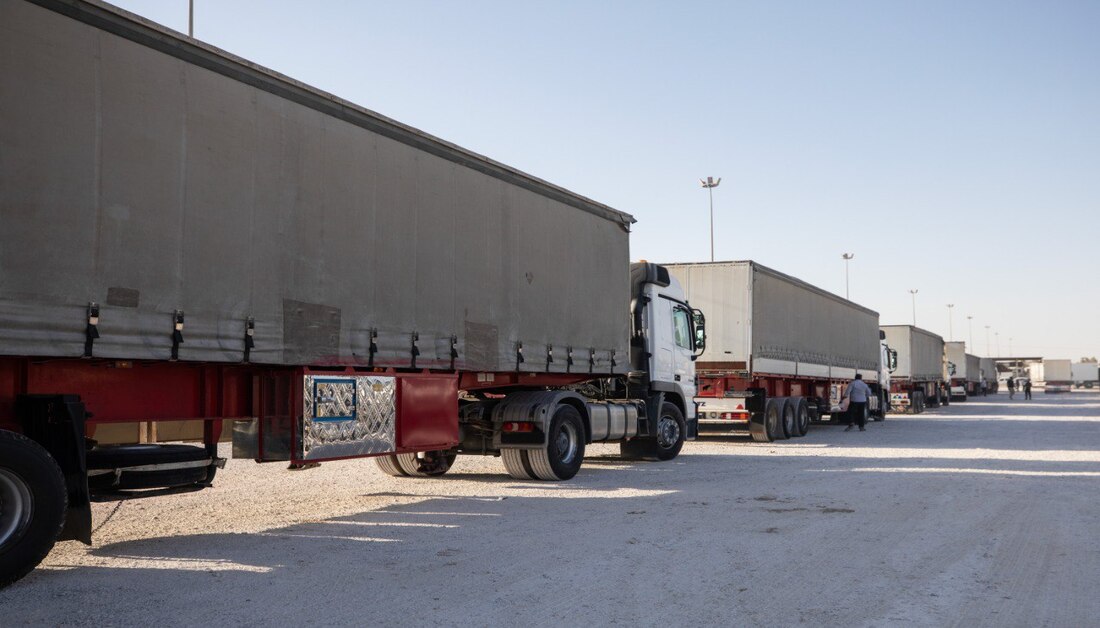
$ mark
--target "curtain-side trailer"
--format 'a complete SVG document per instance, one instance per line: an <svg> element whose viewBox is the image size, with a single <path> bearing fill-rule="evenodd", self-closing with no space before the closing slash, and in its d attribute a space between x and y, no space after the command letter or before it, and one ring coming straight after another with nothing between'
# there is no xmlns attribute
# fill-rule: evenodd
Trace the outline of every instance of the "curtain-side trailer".
<svg viewBox="0 0 1100 628"><path fill-rule="evenodd" d="M946 387L943 377L944 341L939 335L911 325L889 325L881 327L887 344L897 352L897 367L890 375L890 408L895 411L918 413L929 407L938 407L946 398Z"/></svg>
<svg viewBox="0 0 1100 628"><path fill-rule="evenodd" d="M630 216L112 7L78 0L1 0L0 13L0 274L0 587L32 570L58 538L91 542L90 492L209 486L220 464L217 446L224 425L232 428L234 457L295 464L370 456L390 475L433 476L445 473L459 454L500 455L510 476L559 481L578 473L587 442L618 441L625 456L669 460L696 431L694 353L702 347L702 319L665 268L628 262ZM107 423L202 420L204 445L94 446L95 427Z"/></svg>
<svg viewBox="0 0 1100 628"><path fill-rule="evenodd" d="M680 281L689 300L707 312L709 339L696 365L699 381L698 402L701 422L747 427L755 440L767 441L804 435L813 420L840 419L839 405L845 388L859 372L875 393L868 410L877 421L885 418L886 373L877 313L803 281L751 261L666 264L672 275Z"/></svg>
<svg viewBox="0 0 1100 628"><path fill-rule="evenodd" d="M985 394L995 394L998 390L998 371L996 365L996 361L992 358L988 357L984 357L980 359L980 367L983 390Z"/></svg>
<svg viewBox="0 0 1100 628"><path fill-rule="evenodd" d="M1071 369L1073 380L1073 386L1080 388L1086 388L1090 389L1097 386L1100 375L1100 371L1096 362L1084 362L1080 363L1073 363Z"/></svg>
<svg viewBox="0 0 1100 628"><path fill-rule="evenodd" d="M1044 393L1052 393L1071 392L1073 385L1072 362L1068 359L1043 359L1043 371Z"/></svg>
<svg viewBox="0 0 1100 628"><path fill-rule="evenodd" d="M976 396L981 394L981 376L980 359L976 356L966 352L965 341L951 341L945 343L945 355L948 365L948 369L951 400L965 401L969 396Z"/></svg>

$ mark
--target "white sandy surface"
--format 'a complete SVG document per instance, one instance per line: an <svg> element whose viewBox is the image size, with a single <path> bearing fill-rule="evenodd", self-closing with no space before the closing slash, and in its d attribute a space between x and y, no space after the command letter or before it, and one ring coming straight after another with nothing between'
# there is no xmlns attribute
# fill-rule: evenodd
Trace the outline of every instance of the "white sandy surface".
<svg viewBox="0 0 1100 628"><path fill-rule="evenodd" d="M862 433L815 425L804 439L765 445L751 443L744 435L711 435L686 445L682 456L670 463L626 463L613 457L618 447L594 445L579 476L558 484L512 481L496 458L462 457L443 479L396 479L380 474L371 461L332 462L304 472L232 459L211 490L124 503L97 534L93 548L69 541L58 545L38 571L0 594L0 625L440 625L543 625L1086 626L1100 621L1100 498L1100 394L1039 395L1030 403L1004 395L967 401L915 417L893 416ZM116 504L93 504L95 526L103 523Z"/></svg>

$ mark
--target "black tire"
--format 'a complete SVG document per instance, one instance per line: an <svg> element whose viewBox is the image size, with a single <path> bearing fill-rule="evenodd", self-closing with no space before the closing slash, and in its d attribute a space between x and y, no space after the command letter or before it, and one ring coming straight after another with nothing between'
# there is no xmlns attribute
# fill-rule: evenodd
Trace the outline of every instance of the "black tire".
<svg viewBox="0 0 1100 628"><path fill-rule="evenodd" d="M377 466L380 470L388 475L395 477L407 477L407 475L403 470L400 465L395 454L390 454L379 456L374 459Z"/></svg>
<svg viewBox="0 0 1100 628"><path fill-rule="evenodd" d="M210 457L204 447L176 444L131 444L97 447L87 452L87 465L89 472L89 490L98 491L137 490L180 487L192 485L206 485L213 477ZM154 465L183 465L177 468L161 469L141 468ZM95 471L114 471L114 473L95 473Z"/></svg>
<svg viewBox="0 0 1100 628"><path fill-rule="evenodd" d="M784 438L793 438L798 436L797 429L796 403L794 398L786 397L781 399L783 404L782 413L782 429Z"/></svg>
<svg viewBox="0 0 1100 628"><path fill-rule="evenodd" d="M580 414L576 408L562 403L556 410L547 431L547 446L540 449L525 450L528 462L538 479L549 481L561 481L571 479L579 471L583 461L585 445L585 433Z"/></svg>
<svg viewBox="0 0 1100 628"><path fill-rule="evenodd" d="M397 454L396 459L398 464L405 475L416 477L438 477L447 473L457 458L455 451L443 450L425 452Z"/></svg>
<svg viewBox="0 0 1100 628"><path fill-rule="evenodd" d="M783 438L782 417L782 406L781 401L777 398L770 398L766 400L764 415L764 429L758 432L753 432L753 439L759 442L771 442Z"/></svg>
<svg viewBox="0 0 1100 628"><path fill-rule="evenodd" d="M879 396L879 402L880 412L876 414L872 417L874 421L878 422L885 421L886 415L886 407L885 403L886 397L886 393L880 391Z"/></svg>
<svg viewBox="0 0 1100 628"><path fill-rule="evenodd" d="M795 408L797 431L796 435L799 437L805 436L808 432L810 424L809 404L804 397L795 397L791 400L794 402Z"/></svg>
<svg viewBox="0 0 1100 628"><path fill-rule="evenodd" d="M37 443L21 434L0 430L0 589L22 578L37 566L53 548L64 525L68 498L64 475L52 456Z"/></svg>
<svg viewBox="0 0 1100 628"><path fill-rule="evenodd" d="M659 435L655 438L643 437L620 442L620 453L624 458L663 461L674 459L681 452L686 436L686 422L678 406L669 402L662 403L657 430Z"/></svg>

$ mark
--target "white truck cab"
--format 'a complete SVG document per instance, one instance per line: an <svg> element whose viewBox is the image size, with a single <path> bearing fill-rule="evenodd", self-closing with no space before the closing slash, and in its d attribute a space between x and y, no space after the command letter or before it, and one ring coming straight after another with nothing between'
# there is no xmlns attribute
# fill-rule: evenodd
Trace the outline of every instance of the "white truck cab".
<svg viewBox="0 0 1100 628"><path fill-rule="evenodd" d="M695 360L705 346L705 321L702 312L691 307L679 282L662 266L646 262L631 265L634 322L632 345L632 374L635 379L645 378L650 394L662 394L682 406L690 437L697 431L696 407L694 401L696 389Z"/></svg>

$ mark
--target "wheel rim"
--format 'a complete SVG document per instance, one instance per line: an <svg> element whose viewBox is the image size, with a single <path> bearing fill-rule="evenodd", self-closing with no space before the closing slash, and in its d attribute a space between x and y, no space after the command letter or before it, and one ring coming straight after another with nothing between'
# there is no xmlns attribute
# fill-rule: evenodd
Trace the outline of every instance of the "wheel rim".
<svg viewBox="0 0 1100 628"><path fill-rule="evenodd" d="M6 469L0 469L0 548L4 546L21 535L30 522L33 512L33 503L29 487L21 477Z"/></svg>
<svg viewBox="0 0 1100 628"><path fill-rule="evenodd" d="M567 464L571 463L576 456L578 445L577 433L575 427L570 423L563 423L556 437L555 442L558 454L558 458L562 463Z"/></svg>
<svg viewBox="0 0 1100 628"><path fill-rule="evenodd" d="M673 448L680 438L680 429L679 422L672 416L665 415L661 417L658 427L658 445L664 449Z"/></svg>

